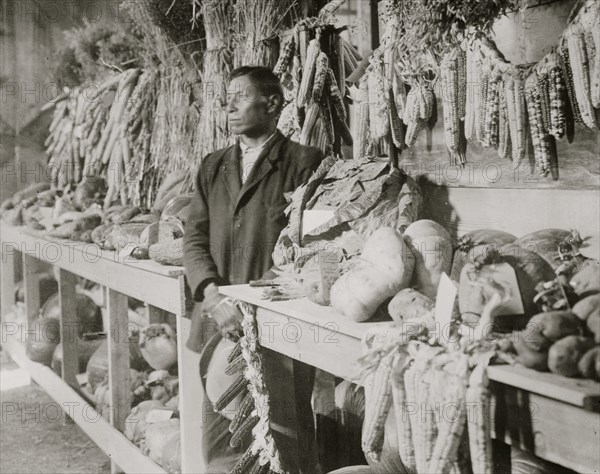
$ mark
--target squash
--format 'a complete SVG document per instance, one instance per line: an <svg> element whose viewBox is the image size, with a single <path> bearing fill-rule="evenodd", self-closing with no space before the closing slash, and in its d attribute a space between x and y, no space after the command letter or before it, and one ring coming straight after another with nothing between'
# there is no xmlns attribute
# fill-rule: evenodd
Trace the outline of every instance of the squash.
<svg viewBox="0 0 600 474"><path fill-rule="evenodd" d="M37 275L39 288L39 301L42 306L52 295L58 292L58 284L52 273L42 273ZM16 285L16 289L15 300L19 302L24 302L24 287L21 279Z"/></svg>
<svg viewBox="0 0 600 474"><path fill-rule="evenodd" d="M514 243L520 247L538 254L555 270L560 266L562 262L559 253L559 246L562 252L577 253L582 243L582 240L577 231L572 230L570 231L561 229L551 228L541 230L528 234L517 239Z"/></svg>
<svg viewBox="0 0 600 474"><path fill-rule="evenodd" d="M575 377L580 374L578 364L580 360L586 352L594 347L594 342L589 338L574 336L568 336L554 343L550 348L548 352L548 366L552 372L568 377Z"/></svg>
<svg viewBox="0 0 600 474"><path fill-rule="evenodd" d="M492 229L480 229L468 233L464 235L459 239L457 248L454 254L450 278L455 281L459 282L462 269L466 263L484 260L493 251L507 244L513 243L517 238L513 235L503 231Z"/></svg>
<svg viewBox="0 0 600 474"><path fill-rule="evenodd" d="M579 270L571 279L569 283L577 295L582 297L594 293L600 292L600 262L588 258L582 265Z"/></svg>
<svg viewBox="0 0 600 474"><path fill-rule="evenodd" d="M451 241L442 236L431 236L405 236L405 239L409 245L415 257L415 266L412 285L415 289L431 299L435 299L437 295L437 290L442 273L450 274L452 263L453 250Z"/></svg>
<svg viewBox="0 0 600 474"><path fill-rule="evenodd" d="M190 194L186 194L174 197L166 204L161 214L161 219L166 220L172 218L176 219L183 223L185 223L187 219L190 209L193 194L189 193Z"/></svg>
<svg viewBox="0 0 600 474"><path fill-rule="evenodd" d="M183 228L180 223L173 221L169 221L159 220L159 221L151 223L146 227L140 236L139 242L141 247L149 248L149 246L159 242L169 242L174 240L183 236Z"/></svg>
<svg viewBox="0 0 600 474"><path fill-rule="evenodd" d="M554 342L567 336L574 335L580 335L582 330L580 321L574 313L570 311L552 311L550 312L540 313L534 316L529 320L528 325L539 328L544 337L548 340Z"/></svg>
<svg viewBox="0 0 600 474"><path fill-rule="evenodd" d="M358 322L365 321L372 317L383 302L408 286L412 278L415 262L415 257L398 231L389 227L384 227L375 231L366 242L358 264L352 269L340 277L333 285L331 291L331 304L341 314L351 320Z"/></svg>
<svg viewBox="0 0 600 474"><path fill-rule="evenodd" d="M141 446L143 451L155 462L159 463L162 459L162 456L164 449L172 439L180 434L180 421L177 417L172 419L161 421L147 425L144 436L144 440Z"/></svg>
<svg viewBox="0 0 600 474"><path fill-rule="evenodd" d="M79 363L78 369L79 373L85 372L90 358L102 343L103 338L99 338L91 340L80 339L78 336L77 341L77 351ZM52 358L52 368L59 376L62 372L63 354L62 342L60 342L55 349Z"/></svg>
<svg viewBox="0 0 600 474"><path fill-rule="evenodd" d="M587 351L578 362L578 369L580 374L584 377L589 379L600 380L600 347L594 347Z"/></svg>
<svg viewBox="0 0 600 474"><path fill-rule="evenodd" d="M425 317L432 314L435 306L433 300L411 288L406 288L397 293L392 299L388 305L388 311L393 320L397 322L401 322L409 319Z"/></svg>
<svg viewBox="0 0 600 474"><path fill-rule="evenodd" d="M162 211L168 201L174 197L179 195L182 193L184 181L188 171L186 170L177 170L179 171L174 171L167 175L159 187L154 202L153 209L156 210Z"/></svg>
<svg viewBox="0 0 600 474"><path fill-rule="evenodd" d="M412 239L425 237L436 236L443 238L446 240L451 242L451 237L448 231L442 226L433 220L421 219L410 224L403 233L404 236Z"/></svg>
<svg viewBox="0 0 600 474"><path fill-rule="evenodd" d="M163 242L159 242L150 246L149 249L149 257L153 260L163 265L170 265L179 266L183 265L183 238L179 238L172 241Z"/></svg>
<svg viewBox="0 0 600 474"><path fill-rule="evenodd" d="M53 354L60 341L60 323L57 319L44 317L35 319L32 324L28 326L27 332L26 349L26 355L31 361L40 363L49 366L51 366Z"/></svg>

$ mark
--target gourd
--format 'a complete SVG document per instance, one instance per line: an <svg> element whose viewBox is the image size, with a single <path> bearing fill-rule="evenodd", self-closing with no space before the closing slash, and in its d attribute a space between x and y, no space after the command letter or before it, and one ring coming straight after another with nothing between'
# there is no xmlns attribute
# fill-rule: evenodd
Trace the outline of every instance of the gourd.
<svg viewBox="0 0 600 474"><path fill-rule="evenodd" d="M462 269L466 263L474 263L475 261L484 260L490 252L503 246L512 243L516 240L516 236L503 231L492 229L480 229L468 233L464 235L459 239L457 248L453 258L452 269L450 277L455 281L459 282Z"/></svg>
<svg viewBox="0 0 600 474"><path fill-rule="evenodd" d="M58 319L45 317L40 317L33 322L28 328L26 346L26 355L31 360L49 366L51 365L53 353L60 340L60 323Z"/></svg>
<svg viewBox="0 0 600 474"><path fill-rule="evenodd" d="M331 301L333 308L349 319L356 322L366 321L374 315L378 307L387 299L392 297L402 289L408 287L412 277L415 264L415 257L405 242L400 232L390 227L384 227L375 231L365 243L359 263L352 269L340 277L333 285L331 291Z"/></svg>
<svg viewBox="0 0 600 474"><path fill-rule="evenodd" d="M435 299L439 282L442 272L449 274L452 266L453 249L449 234L443 227L433 221L417 221L408 226L404 233L405 241L410 247L416 259L413 277L413 285L415 289L431 299Z"/></svg>

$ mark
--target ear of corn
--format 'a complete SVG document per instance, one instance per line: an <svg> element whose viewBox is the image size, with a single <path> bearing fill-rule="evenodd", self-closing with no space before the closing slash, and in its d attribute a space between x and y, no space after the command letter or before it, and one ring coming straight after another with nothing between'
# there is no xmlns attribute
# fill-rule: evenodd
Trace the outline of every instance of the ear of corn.
<svg viewBox="0 0 600 474"><path fill-rule="evenodd" d="M312 94L313 94L313 99L315 102L319 102L323 93L329 68L329 61L327 56L324 52L320 52L317 58L317 62L315 72L314 82Z"/></svg>
<svg viewBox="0 0 600 474"><path fill-rule="evenodd" d="M306 145L310 144L312 135L320 113L318 103L313 102L308 106L304 122L302 126L302 130L300 138L300 144Z"/></svg>
<svg viewBox="0 0 600 474"><path fill-rule="evenodd" d="M450 154L450 165L464 164L464 157L459 148L460 136L460 122L459 115L460 111L459 102L460 95L458 81L458 61L460 48L455 48L444 56L440 65L440 74L442 93L442 99L444 122L444 128L446 144Z"/></svg>
<svg viewBox="0 0 600 474"><path fill-rule="evenodd" d="M280 76L291 66L295 48L295 39L294 35L290 35L288 39L282 48L277 62L273 70L273 73Z"/></svg>
<svg viewBox="0 0 600 474"><path fill-rule="evenodd" d="M230 446L235 447L239 446L242 440L250 433L252 429L256 426L260 419L258 416L254 415L246 418L246 419L232 435L230 441Z"/></svg>
<svg viewBox="0 0 600 474"><path fill-rule="evenodd" d="M396 148L401 149L405 148L405 127L400 118L397 112L396 107L396 103L392 92L390 89L389 94L390 98L388 111L389 115L389 119L391 135L393 144Z"/></svg>
<svg viewBox="0 0 600 474"><path fill-rule="evenodd" d="M308 103L308 99L310 95L314 80L318 57L320 52L320 47L319 38L314 38L309 43L306 54L306 60L303 66L302 77L297 98L297 103L299 107L303 107Z"/></svg>
<svg viewBox="0 0 600 474"><path fill-rule="evenodd" d="M567 46L569 55L569 59L573 80L574 93L583 122L588 128L593 129L596 127L595 116L591 100L591 93L589 73L589 66L585 43L584 35L580 28L573 27L567 35Z"/></svg>
<svg viewBox="0 0 600 474"><path fill-rule="evenodd" d="M229 430L232 434L237 431L245 419L247 419L253 411L255 406L253 397L251 393L248 393L237 408L236 413L234 417L229 426Z"/></svg>
<svg viewBox="0 0 600 474"><path fill-rule="evenodd" d="M336 79L333 70L330 68L328 68L327 75L327 79L326 83L328 87L333 108L336 114L340 119L341 121L346 122L347 116L343 95L338 87Z"/></svg>
<svg viewBox="0 0 600 474"><path fill-rule="evenodd" d="M492 458L491 425L490 393L487 383L484 366L478 365L473 371L469 379L469 385L466 391L465 398L468 409L467 423L471 462L474 474L493 474L493 469Z"/></svg>
<svg viewBox="0 0 600 474"><path fill-rule="evenodd" d="M526 139L525 135L526 123L526 106L522 79L514 72L506 75L504 82L504 89L506 100L510 131L513 166L518 166L524 158L526 149Z"/></svg>
<svg viewBox="0 0 600 474"><path fill-rule="evenodd" d="M463 121L465 119L466 111L467 83L467 71L466 54L462 47L458 46L457 49L457 59L456 57L457 69L458 105L458 112L459 120Z"/></svg>
<svg viewBox="0 0 600 474"><path fill-rule="evenodd" d="M495 147L498 145L499 107L499 89L501 82L500 78L495 78L489 77L487 95L486 99L487 103L485 109L485 119L484 123L485 129L484 137L482 142L483 146Z"/></svg>
<svg viewBox="0 0 600 474"><path fill-rule="evenodd" d="M562 70L555 61L549 69L548 78L549 78L548 87L550 102L550 118L549 133L556 138L559 139L563 137L566 131L565 108L565 85L562 76Z"/></svg>
<svg viewBox="0 0 600 474"><path fill-rule="evenodd" d="M575 89L570 61L570 55L568 47L562 47L558 49L561 68L563 73L562 75L566 86L567 94L573 117L574 121L577 123L583 123L583 119L579 107L576 96Z"/></svg>
<svg viewBox="0 0 600 474"><path fill-rule="evenodd" d="M225 408L241 393L245 390L247 386L247 381L242 373L234 382L221 396L214 404L215 411L221 411Z"/></svg>
<svg viewBox="0 0 600 474"><path fill-rule="evenodd" d="M354 121L354 130L353 137L355 137L355 141L353 149L353 155L354 159L359 161L362 159L366 152L369 140L369 114L368 91L368 85L366 79L363 78L359 85L359 94L358 103L355 109L357 117Z"/></svg>
<svg viewBox="0 0 600 474"><path fill-rule="evenodd" d="M531 136L534 150L536 169L544 176L548 174L550 170L550 160L548 146L548 141L547 133L543 126L541 101L539 95L538 83L535 71L526 80L525 90L526 94Z"/></svg>
<svg viewBox="0 0 600 474"><path fill-rule="evenodd" d="M407 401L404 376L406 369L405 360L406 362L406 354L402 352L394 363L394 368L391 381L392 385L392 397L396 422L397 440L400 458L409 474L416 474L416 469L411 426L408 416Z"/></svg>
<svg viewBox="0 0 600 474"><path fill-rule="evenodd" d="M544 130L549 130L551 121L550 116L549 80L549 76L546 70L537 72L538 88L540 99L540 103L542 112L543 126Z"/></svg>
<svg viewBox="0 0 600 474"><path fill-rule="evenodd" d="M228 364L225 368L225 374L230 376L242 371L243 371L246 365L245 360L241 354L237 357L237 358L230 362Z"/></svg>
<svg viewBox="0 0 600 474"><path fill-rule="evenodd" d="M498 149L498 153L501 158L506 159L511 159L511 153L510 128L508 116L508 110L506 102L506 98L503 92L504 88L502 82L499 86L499 118Z"/></svg>
<svg viewBox="0 0 600 474"><path fill-rule="evenodd" d="M388 104L387 98L388 96L383 73L383 64L379 62L371 65L371 70L367 72L368 90L369 114L370 135L372 139L377 139L385 137L389 131Z"/></svg>
<svg viewBox="0 0 600 474"><path fill-rule="evenodd" d="M479 105L477 121L478 121L477 130L477 137L479 141L483 142L485 138L485 119L487 103L487 97L489 77L489 72L481 66L479 73Z"/></svg>
<svg viewBox="0 0 600 474"><path fill-rule="evenodd" d="M379 460L383 446L385 422L392 404L391 383L391 376L393 368L393 363L395 354L386 354L380 361L377 367L372 374L370 374L365 385L365 418L363 426L362 441L362 446L365 456L379 462Z"/></svg>
<svg viewBox="0 0 600 474"><path fill-rule="evenodd" d="M238 461L233 468L229 474L246 474L256 461L259 456L259 451L254 452L254 447L252 444Z"/></svg>
<svg viewBox="0 0 600 474"><path fill-rule="evenodd" d="M466 59L466 87L465 110L465 124L464 129L465 137L470 140L477 138L476 127L477 119L479 108L479 96L478 77L477 56L479 52L476 41L472 41L467 44Z"/></svg>

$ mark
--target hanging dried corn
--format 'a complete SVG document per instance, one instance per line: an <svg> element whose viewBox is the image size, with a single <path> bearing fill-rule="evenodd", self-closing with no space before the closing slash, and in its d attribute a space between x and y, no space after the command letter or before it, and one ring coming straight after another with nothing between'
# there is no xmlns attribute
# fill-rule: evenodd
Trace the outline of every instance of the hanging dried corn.
<svg viewBox="0 0 600 474"><path fill-rule="evenodd" d="M550 170L550 161L547 132L543 126L542 110L538 84L537 75L534 70L528 77L525 84L525 90L531 135L535 159L535 168L544 176L548 174Z"/></svg>
<svg viewBox="0 0 600 474"><path fill-rule="evenodd" d="M386 137L389 131L388 100L387 88L384 77L384 70L383 63L380 58L376 58L371 64L370 68L367 72L369 112L370 138L374 140L380 139Z"/></svg>
<svg viewBox="0 0 600 474"><path fill-rule="evenodd" d="M281 49L277 63L273 69L273 73L280 77L292 66L292 58L293 58L296 45L295 41L295 37L293 34L289 36Z"/></svg>
<svg viewBox="0 0 600 474"><path fill-rule="evenodd" d="M572 72L574 92L575 96L583 122L588 128L592 129L596 128L595 115L591 100L591 94L588 59L583 31L579 25L572 25L566 33L566 38L571 72Z"/></svg>
<svg viewBox="0 0 600 474"><path fill-rule="evenodd" d="M564 135L566 130L565 108L566 104L565 102L566 98L565 84L562 75L562 71L558 63L558 59L555 54L550 56L548 64L548 93L550 101L550 122L548 128L549 134L560 140Z"/></svg>
<svg viewBox="0 0 600 474"><path fill-rule="evenodd" d="M501 76L498 69L494 68L490 73L487 88L484 125L484 131L482 145L488 147L496 147L498 144L499 122L499 102L500 88L502 83Z"/></svg>
<svg viewBox="0 0 600 474"><path fill-rule="evenodd" d="M353 149L353 158L356 160L362 160L367 150L370 138L369 133L369 112L368 89L368 84L366 78L364 77L360 80L357 102L357 106L354 108L356 116L356 120L353 120L354 126L353 136L355 139Z"/></svg>
<svg viewBox="0 0 600 474"><path fill-rule="evenodd" d="M464 156L460 149L460 128L459 107L458 103L460 96L458 82L458 68L459 48L455 48L444 55L440 67L440 73L444 122L444 128L446 143L448 149L450 153L450 165L461 165L465 163Z"/></svg>
<svg viewBox="0 0 600 474"><path fill-rule="evenodd" d="M480 362L472 372L469 378L469 384L465 396L466 403L469 410L467 420L470 455L473 473L480 474L492 474L493 470L492 457L491 414L490 403L491 393L488 386L488 380L485 371L486 364Z"/></svg>
<svg viewBox="0 0 600 474"><path fill-rule="evenodd" d="M324 52L320 52L317 58L317 62L315 70L315 75L313 84L312 97L315 102L319 102L323 93L325 86L327 75L329 68L329 61L327 56Z"/></svg>
<svg viewBox="0 0 600 474"><path fill-rule="evenodd" d="M593 45L595 54L593 60L590 64L590 80L592 105L596 108L600 108L600 3L595 2L588 13L588 17L591 17L590 25L587 31L592 41L585 44Z"/></svg>
<svg viewBox="0 0 600 474"><path fill-rule="evenodd" d="M299 107L303 107L308 104L308 100L312 93L312 86L313 86L318 57L320 52L320 38L321 32L317 29L316 37L309 42L306 54L306 60L302 67L302 78L301 80L297 98L297 103Z"/></svg>
<svg viewBox="0 0 600 474"><path fill-rule="evenodd" d="M522 80L517 72L513 69L504 75L504 90L508 114L513 166L518 166L521 162L525 155L526 147L526 138L525 134L526 124L526 107Z"/></svg>
<svg viewBox="0 0 600 474"><path fill-rule="evenodd" d="M420 117L420 103L422 95L420 92L420 86L415 83L411 88L406 97L406 102L403 121L406 126L406 131L405 140L406 146L410 147L414 145L419 133L424 126L424 122Z"/></svg>
<svg viewBox="0 0 600 474"><path fill-rule="evenodd" d="M487 104L487 97L490 68L489 62L486 60L478 63L479 91L479 104L476 129L477 133L477 139L482 143L485 139L485 120Z"/></svg>
<svg viewBox="0 0 600 474"><path fill-rule="evenodd" d="M583 123L583 119L579 107L576 96L571 66L569 57L570 57L569 51L566 45L558 48L561 69L563 78L566 86L567 94L573 118L576 123Z"/></svg>
<svg viewBox="0 0 600 474"><path fill-rule="evenodd" d="M465 136L468 140L475 139L478 135L477 131L479 127L478 115L479 111L480 97L479 80L478 73L479 69L477 64L479 60L480 53L477 40L472 40L467 44L466 55L466 90L467 92L465 100L465 124L464 128Z"/></svg>
<svg viewBox="0 0 600 474"><path fill-rule="evenodd" d="M505 94L504 93L504 86L503 81L499 85L499 109L498 142L498 155L504 159L511 159L511 146L510 127L508 115L508 111Z"/></svg>

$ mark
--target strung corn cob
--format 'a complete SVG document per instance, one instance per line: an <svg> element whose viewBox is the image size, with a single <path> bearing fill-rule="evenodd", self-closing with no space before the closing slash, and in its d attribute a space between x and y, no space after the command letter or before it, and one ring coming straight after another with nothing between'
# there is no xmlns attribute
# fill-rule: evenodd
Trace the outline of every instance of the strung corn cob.
<svg viewBox="0 0 600 474"><path fill-rule="evenodd" d="M247 383L243 374L241 374L225 392L221 396L214 404L215 411L222 411L232 401L241 393L246 389Z"/></svg>
<svg viewBox="0 0 600 474"><path fill-rule="evenodd" d="M459 120L464 121L466 113L467 85L467 73L466 54L462 47L457 47L457 57L456 59L457 69L458 102L458 112Z"/></svg>
<svg viewBox="0 0 600 474"><path fill-rule="evenodd" d="M233 468L229 474L246 474L256 461L259 456L259 451L255 452L253 450L254 446L252 444L238 461Z"/></svg>
<svg viewBox="0 0 600 474"><path fill-rule="evenodd" d="M387 94L383 72L383 65L380 61L372 64L371 70L367 72L369 112L370 138L375 140L386 136L389 130L388 105Z"/></svg>
<svg viewBox="0 0 600 474"><path fill-rule="evenodd" d="M241 424L237 430L233 432L230 441L230 446L235 447L239 446L241 442L251 431L254 427L259 422L260 418L256 415L250 416Z"/></svg>
<svg viewBox="0 0 600 474"><path fill-rule="evenodd" d="M549 86L549 76L547 71L543 70L541 71L537 71L538 89L540 96L540 103L542 111L542 115L543 123L544 130L549 130L550 126L550 109Z"/></svg>
<svg viewBox="0 0 600 474"><path fill-rule="evenodd" d="M548 174L550 170L550 158L547 140L547 133L543 126L541 103L539 93L538 84L535 71L527 78L525 88L530 127L535 159L536 169L544 176Z"/></svg>
<svg viewBox="0 0 600 474"><path fill-rule="evenodd" d="M225 369L225 374L230 376L242 371L245 367L245 361L242 355L240 353L240 356L239 356L231 362L229 362Z"/></svg>
<svg viewBox="0 0 600 474"><path fill-rule="evenodd" d="M320 32L317 32L317 37L311 40L307 49L306 57L306 61L303 67L302 78L301 80L297 98L297 105L300 107L307 105L309 96L311 92L314 80L317 62L320 51Z"/></svg>
<svg viewBox="0 0 600 474"><path fill-rule="evenodd" d="M448 415L447 410L444 410L445 416L441 417L437 437L431 458L428 463L427 468L424 472L447 474L457 467L458 451L465 426L466 417L465 400L465 395L467 382L466 375L466 361L462 358L455 361L457 368L457 372L448 377L442 369L436 369L437 374L443 376L445 381L443 403L444 407L455 407L456 411L451 418Z"/></svg>
<svg viewBox="0 0 600 474"><path fill-rule="evenodd" d="M402 462L409 474L416 473L415 455L413 445L411 424L407 411L407 399L404 376L406 369L405 363L406 355L400 354L394 364L394 370L392 376L392 392L394 411L396 419L397 442L400 455Z"/></svg>
<svg viewBox="0 0 600 474"><path fill-rule="evenodd" d="M503 82L499 84L499 122L498 145L498 155L504 159L511 159L510 126L508 116L508 110L506 102L506 98L503 92L504 88Z"/></svg>
<svg viewBox="0 0 600 474"><path fill-rule="evenodd" d="M550 123L548 129L549 133L556 138L559 139L564 136L566 128L566 122L564 109L565 105L565 85L563 81L561 68L555 63L550 69L548 75L548 87L550 102Z"/></svg>
<svg viewBox="0 0 600 474"><path fill-rule="evenodd" d="M585 40L582 30L573 26L566 36L569 55L570 66L572 71L574 91L576 99L583 122L588 128L592 129L596 128L595 115L591 100L591 92L589 74L589 65L585 45Z"/></svg>
<svg viewBox="0 0 600 474"><path fill-rule="evenodd" d="M482 65L479 71L479 105L477 121L477 137L479 141L483 142L485 135L485 119L487 103L487 97L489 77L489 71Z"/></svg>
<svg viewBox="0 0 600 474"><path fill-rule="evenodd" d="M393 94L392 90L389 90L389 108L388 108L390 128L392 140L393 143L396 148L401 149L405 148L405 127L400 118L396 109L396 103Z"/></svg>
<svg viewBox="0 0 600 474"><path fill-rule="evenodd" d="M296 104L292 101L285 106L282 111L278 120L277 127L284 136L292 138L297 141L301 133L301 128L299 124L299 118Z"/></svg>
<svg viewBox="0 0 600 474"><path fill-rule="evenodd" d="M300 143L306 145L311 144L311 139L315 129L316 124L320 114L320 110L319 104L313 102L308 106L307 110L304 123L302 127L302 131L300 137Z"/></svg>
<svg viewBox="0 0 600 474"><path fill-rule="evenodd" d="M366 402L365 417L363 428L362 441L362 447L363 451L368 458L378 461L383 447L385 422L392 404L391 383L391 378L395 354L391 353L382 357L373 373L369 375L365 387Z"/></svg>
<svg viewBox="0 0 600 474"><path fill-rule="evenodd" d="M472 41L467 44L466 57L466 88L465 111L465 122L464 129L465 137L469 140L477 138L476 126L479 108L479 101L480 91L478 86L479 82L478 74L477 57L479 53L478 44L476 41Z"/></svg>
<svg viewBox="0 0 600 474"><path fill-rule="evenodd" d="M600 5L597 1L594 5L596 9L592 9L588 14L593 15L593 19L590 25L589 32L595 52L593 62L591 62L590 73L591 96L592 104L595 108L600 108Z"/></svg>
<svg viewBox="0 0 600 474"><path fill-rule="evenodd" d="M514 74L505 75L504 86L509 123L513 166L518 166L521 162L525 155L526 144L525 133L526 122L524 93L521 78Z"/></svg>
<svg viewBox="0 0 600 474"><path fill-rule="evenodd" d="M353 135L356 139L353 149L353 158L356 160L361 160L365 153L369 142L369 114L368 91L368 85L365 77L359 83L358 106L355 108L357 117L354 121L355 127Z"/></svg>
<svg viewBox="0 0 600 474"><path fill-rule="evenodd" d="M328 71L329 67L329 61L327 56L324 52L320 52L317 59L313 89L313 100L318 103L321 99L321 98L325 85Z"/></svg>
<svg viewBox="0 0 600 474"><path fill-rule="evenodd" d="M338 118L345 123L347 119L347 115L343 97L337 83L333 70L329 67L327 71L327 76L326 85L329 91L333 109Z"/></svg>
<svg viewBox="0 0 600 474"><path fill-rule="evenodd" d="M234 417L229 426L229 431L232 433L236 432L244 421L250 416L255 407L254 400L252 394L248 393L237 408L236 413Z"/></svg>
<svg viewBox="0 0 600 474"><path fill-rule="evenodd" d="M418 88L419 96L419 119L426 123L430 119L433 111L434 99L434 94L432 89L430 85L426 84Z"/></svg>
<svg viewBox="0 0 600 474"><path fill-rule="evenodd" d="M404 117L407 96L405 84L400 77L395 67L392 76L392 92L395 102L395 108L396 108L398 117L403 121Z"/></svg>
<svg viewBox="0 0 600 474"><path fill-rule="evenodd" d="M404 371L404 386L407 406L417 406L419 410L411 410L408 415L408 423L411 429L411 440L413 463L410 460L411 455L407 454L407 469L411 463L413 467L413 472L418 472L417 455L417 451L421 449L419 441L419 433L423 428L423 424L419 418L420 406L421 401L418 399L417 386L419 382L420 373L418 365L414 360L411 365ZM404 458L401 459L404 463Z"/></svg>
<svg viewBox="0 0 600 474"><path fill-rule="evenodd" d="M578 104L575 91L570 61L570 54L567 47L558 48L559 53L560 63L569 101L574 121L577 123L583 123L583 119Z"/></svg>
<svg viewBox="0 0 600 474"><path fill-rule="evenodd" d="M499 122L499 89L501 85L501 80L500 76L490 76L488 83L488 87L486 99L487 103L485 109L485 119L484 123L485 127L483 146L496 147L498 144Z"/></svg>
<svg viewBox="0 0 600 474"><path fill-rule="evenodd" d="M417 86L414 86L407 95L406 106L404 117L404 123L407 127L406 129L405 140L406 146L410 147L414 145L419 133L424 126L424 122L419 117L419 107L420 95Z"/></svg>
<svg viewBox="0 0 600 474"><path fill-rule="evenodd" d="M469 410L467 420L471 461L474 474L492 474L493 470L492 459L491 426L490 391L488 387L488 381L485 372L485 365L479 364L472 372L469 378L469 384L465 394L466 404Z"/></svg>
<svg viewBox="0 0 600 474"><path fill-rule="evenodd" d="M277 63L273 69L273 73L280 77L283 75L292 64L292 59L294 55L295 45L296 47L294 35L290 35L287 41L283 46L278 59Z"/></svg>
<svg viewBox="0 0 600 474"><path fill-rule="evenodd" d="M327 145L333 145L335 139L334 132L334 126L330 107L328 101L324 101L321 106L320 110L322 123L323 123L323 128L325 135Z"/></svg>
<svg viewBox="0 0 600 474"><path fill-rule="evenodd" d="M230 363L234 360L238 358L242 353L242 349L240 343L236 343L234 347L230 353L227 358L227 362Z"/></svg>
<svg viewBox="0 0 600 474"><path fill-rule="evenodd" d="M457 60L459 47L446 54L442 60L440 67L441 74L442 100L444 120L444 128L446 143L448 149L450 153L450 165L464 164L464 157L459 148L460 132L459 108L458 103L460 97L458 83L458 69Z"/></svg>

